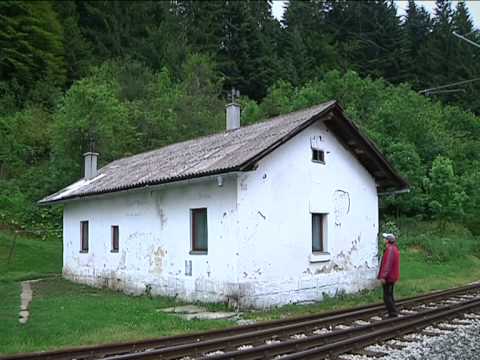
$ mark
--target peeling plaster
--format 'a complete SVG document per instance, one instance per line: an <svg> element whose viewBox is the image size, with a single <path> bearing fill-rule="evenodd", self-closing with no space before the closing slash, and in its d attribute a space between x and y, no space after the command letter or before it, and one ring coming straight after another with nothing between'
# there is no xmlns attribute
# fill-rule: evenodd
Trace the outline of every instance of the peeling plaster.
<svg viewBox="0 0 480 360"><path fill-rule="evenodd" d="M192 260L185 260L185 276L192 276Z"/></svg>
<svg viewBox="0 0 480 360"><path fill-rule="evenodd" d="M151 267L151 271L155 273L162 273L163 269L163 263L165 259L167 252L168 251L162 248L163 247L158 247L153 253L153 267Z"/></svg>
<svg viewBox="0 0 480 360"><path fill-rule="evenodd" d="M116 271L121 271L126 269L126 256L127 254L125 250L121 250L121 255L118 257L120 258L118 262L118 264L115 270Z"/></svg>
<svg viewBox="0 0 480 360"><path fill-rule="evenodd" d="M339 190L335 190L333 197L334 210L335 220L335 226L341 226L344 218L349 214L350 210L350 194L346 191L338 189Z"/></svg>

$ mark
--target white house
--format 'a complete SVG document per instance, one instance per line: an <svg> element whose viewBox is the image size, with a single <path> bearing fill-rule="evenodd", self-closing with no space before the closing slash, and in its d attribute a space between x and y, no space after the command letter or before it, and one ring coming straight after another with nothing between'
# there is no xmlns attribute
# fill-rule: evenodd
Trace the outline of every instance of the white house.
<svg viewBox="0 0 480 360"><path fill-rule="evenodd" d="M334 294L339 291L353 292L371 286L377 271L378 197L380 193L405 190L408 186L377 149L344 114L340 106L334 100L326 103L245 127L239 127L240 111L237 104L227 105L227 130L221 133L168 146L152 151L117 160L96 171L96 154L87 153L85 178L42 200L41 204L64 204L64 233L63 276L74 281L132 292L177 296L185 300L226 301L243 306L267 307L273 305L322 299L323 294Z"/></svg>

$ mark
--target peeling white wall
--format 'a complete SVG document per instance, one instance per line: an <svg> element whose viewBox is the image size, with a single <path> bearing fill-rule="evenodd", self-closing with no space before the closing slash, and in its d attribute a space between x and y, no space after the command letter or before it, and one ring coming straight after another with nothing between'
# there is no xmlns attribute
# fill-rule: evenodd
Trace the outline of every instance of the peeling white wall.
<svg viewBox="0 0 480 360"><path fill-rule="evenodd" d="M377 271L378 198L374 179L365 169L338 141L321 123L317 122L281 146L261 161L256 171L240 175L238 183L239 247L239 267L240 280L249 293L242 301L246 305L260 307L321 299L324 293L332 295L340 291L353 292L372 285ZM327 253L316 256L312 254L311 212L327 214L326 235ZM311 162L311 144L325 151L325 164Z"/></svg>
<svg viewBox="0 0 480 360"><path fill-rule="evenodd" d="M97 286L107 286L135 293L150 292L154 294L176 295L182 298L209 301L223 300L226 292L237 292L235 253L236 180L234 176L224 177L223 187L218 186L214 178L185 185L171 185L158 189L119 194L67 203L64 208L64 276L73 280ZM190 255L190 209L206 207L208 216L208 255ZM80 222L84 220L89 220L89 253L80 253ZM111 253L111 225L119 225L119 253ZM186 268L191 266L191 275L186 275Z"/></svg>
<svg viewBox="0 0 480 360"><path fill-rule="evenodd" d="M64 276L73 280L97 286L107 286L134 293L148 292L180 297L189 300L237 302L244 306L267 307L273 305L322 299L324 293L333 294L339 291L354 292L371 285L377 269L378 200L374 179L320 122L306 129L262 160L255 171L225 176L223 186L218 186L215 177L182 184L172 184L155 188L69 202L64 206ZM190 208L208 208L208 255L190 255ZM311 247L311 212L327 213L327 254L313 257ZM89 253L80 253L80 222L84 220L89 220ZM111 225L119 225L120 249L118 253L111 253ZM325 164L311 162L311 142L325 151Z"/></svg>

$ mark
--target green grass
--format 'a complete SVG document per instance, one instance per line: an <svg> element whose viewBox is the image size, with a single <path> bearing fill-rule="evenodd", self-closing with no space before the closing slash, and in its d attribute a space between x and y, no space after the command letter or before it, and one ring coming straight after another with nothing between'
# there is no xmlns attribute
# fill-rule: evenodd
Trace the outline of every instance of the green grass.
<svg viewBox="0 0 480 360"><path fill-rule="evenodd" d="M163 297L150 298L145 296L135 297L104 289L97 289L72 283L60 278L52 278L31 284L34 294L30 309L32 315L25 326L18 323L19 283L0 283L0 292L3 298L0 310L0 353L8 353L34 351L65 347L141 339L232 326L232 321L185 321L174 315L162 313L156 310L174 305L174 299Z"/></svg>
<svg viewBox="0 0 480 360"><path fill-rule="evenodd" d="M156 310L176 305L174 299L165 297L130 296L106 289L97 289L73 283L59 277L62 267L62 251L61 242L57 240L43 240L21 236L16 236L10 232L0 232L0 353L9 353L35 351L74 346L141 339L223 327L232 325L231 321L185 321L174 315L165 314ZM33 300L30 306L30 318L26 325L21 325L18 321L18 316L20 301L20 280L45 278L41 281L32 283ZM17 243L9 263L8 260L14 239Z"/></svg>
<svg viewBox="0 0 480 360"><path fill-rule="evenodd" d="M94 288L72 283L52 274L59 274L61 270L61 246L58 241L45 241L23 237L18 237L14 260L7 266L5 261L9 254L12 237L11 233L0 233L0 353L9 353L55 349L65 347L134 340L232 326L232 321L185 321L174 315L165 314L156 310L174 305L174 299L165 297L129 296L111 290ZM404 224L400 240L401 256L401 279L395 289L397 297L407 297L430 291L458 286L480 279L480 259L474 255L478 246L477 239L460 227L449 228L446 236L436 233L434 224ZM245 314L246 318L264 320L309 314L344 308L381 301L381 292L379 288L357 294L325 298L323 302L310 305L289 305L266 311L250 311ZM39 277L47 279L32 284L33 296L30 319L25 326L18 323L20 280ZM225 310L222 304L210 304L206 307L212 310Z"/></svg>
<svg viewBox="0 0 480 360"><path fill-rule="evenodd" d="M15 235L15 233L2 231L0 234L0 282L13 281L17 281L41 278L61 273L62 265L62 244L60 239L48 240L35 239L25 236Z"/></svg>

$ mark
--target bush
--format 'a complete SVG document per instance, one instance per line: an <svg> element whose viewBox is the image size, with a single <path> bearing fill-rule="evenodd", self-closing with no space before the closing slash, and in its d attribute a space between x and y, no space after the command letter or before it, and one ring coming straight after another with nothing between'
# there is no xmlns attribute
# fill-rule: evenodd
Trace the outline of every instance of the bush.
<svg viewBox="0 0 480 360"><path fill-rule="evenodd" d="M449 223L445 224L445 230L440 230L442 228L438 222L421 222L405 218L399 221L399 226L404 235L399 238L399 246L401 250L416 250L421 252L427 262L441 262L454 261L459 258L471 255L480 256L480 238L473 236L471 232L461 224Z"/></svg>

